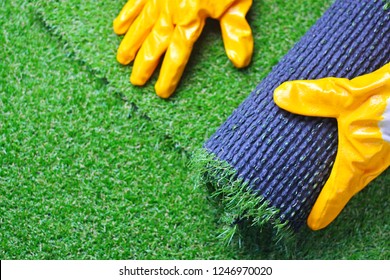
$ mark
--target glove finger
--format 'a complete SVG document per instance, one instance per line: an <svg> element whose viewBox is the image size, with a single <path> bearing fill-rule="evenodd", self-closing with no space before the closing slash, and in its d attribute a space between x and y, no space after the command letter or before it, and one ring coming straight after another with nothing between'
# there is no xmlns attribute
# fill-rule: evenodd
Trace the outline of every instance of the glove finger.
<svg viewBox="0 0 390 280"><path fill-rule="evenodd" d="M122 9L119 14L114 20L113 23L114 32L119 35L125 34L133 22L134 20L139 14L143 8L147 0L129 0Z"/></svg>
<svg viewBox="0 0 390 280"><path fill-rule="evenodd" d="M274 92L274 100L277 105L282 108L293 113L310 116L329 117L337 118L343 111L343 109L353 102L353 101L347 89L349 81L348 79L336 78L323 78L325 79L313 80L307 80L286 82L279 86Z"/></svg>
<svg viewBox="0 0 390 280"><path fill-rule="evenodd" d="M246 0L233 4L220 19L220 23L225 50L229 58L236 67L241 68L249 65L253 52L253 38L251 29L245 17L252 4L252 0Z"/></svg>
<svg viewBox="0 0 390 280"><path fill-rule="evenodd" d="M356 177L362 174L356 174L356 171L351 168L352 163L350 161L343 152L343 151L339 149L329 178L320 193L313 207L307 220L308 227L314 230L318 230L324 228L330 224L339 214L353 195L350 185L358 180ZM339 137L339 147L346 143L344 142L341 135Z"/></svg>
<svg viewBox="0 0 390 280"><path fill-rule="evenodd" d="M169 98L175 90L179 82L190 56L194 44L202 32L205 22L202 20L195 23L191 26L176 26L172 36L171 41L164 59L161 69L159 77L155 86L155 88L157 95L163 98Z"/></svg>
<svg viewBox="0 0 390 280"><path fill-rule="evenodd" d="M118 49L117 54L117 59L119 63L126 65L130 63L134 58L137 52L148 35L152 29L155 23L158 18L158 8L154 1L149 1L145 6L140 15L136 18L134 22L130 27L123 39Z"/></svg>
<svg viewBox="0 0 390 280"><path fill-rule="evenodd" d="M239 18L233 15L225 15L220 22L225 50L228 57L237 68L242 68L248 66L251 60L253 52L253 39L251 29L249 25L245 19Z"/></svg>
<svg viewBox="0 0 390 280"><path fill-rule="evenodd" d="M167 16L162 16L154 27L151 33L147 38L139 51L135 60L130 80L132 84L137 85L144 85L153 73L157 66L160 58L167 49L174 27L169 17Z"/></svg>
<svg viewBox="0 0 390 280"><path fill-rule="evenodd" d="M274 93L274 100L277 105L282 108L293 113L310 116L329 117L337 118L341 114L346 111L352 110L358 105L364 103L369 96L373 96L379 92L386 91L389 84L390 76L390 63L380 69L369 74L360 76L351 80L343 78L326 78L317 80L295 81L285 82L276 89Z"/></svg>
<svg viewBox="0 0 390 280"><path fill-rule="evenodd" d="M348 131L343 130L339 124L339 135L338 152L330 176L322 190L313 207L307 221L308 226L314 230L322 229L331 223L339 214L351 198L369 184L375 178L390 166L390 144L381 139L381 135L378 130L369 132L366 135L369 140L356 138L352 135L347 136Z"/></svg>

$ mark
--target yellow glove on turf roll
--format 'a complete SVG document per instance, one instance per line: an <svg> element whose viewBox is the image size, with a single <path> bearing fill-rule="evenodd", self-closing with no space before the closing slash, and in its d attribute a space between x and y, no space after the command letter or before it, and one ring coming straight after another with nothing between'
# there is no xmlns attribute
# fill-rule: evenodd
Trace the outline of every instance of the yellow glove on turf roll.
<svg viewBox="0 0 390 280"><path fill-rule="evenodd" d="M249 65L253 50L253 40L250 27L245 18L247 12L252 4L252 0L221 0L217 1L199 0L129 0L118 16L114 21L114 31L118 34L126 34L118 49L117 60L122 64L128 64L135 59L133 70L130 79L131 83L135 85L144 85L157 67L161 56L166 52L159 77L155 87L156 92L160 97L167 98L173 93L177 86L190 56L193 46L201 33L208 17L219 20L221 27L226 53L236 67L244 67Z"/></svg>
<svg viewBox="0 0 390 280"><path fill-rule="evenodd" d="M338 147L337 154L333 168L329 178L321 192L308 218L308 226L315 230L324 228L335 219L350 199L381 173L389 167L390 163L390 63L372 73L355 78L351 80L339 78L327 78L310 81L294 81L284 83L275 90L274 97L275 103L280 107L293 113L310 116L338 118Z"/></svg>

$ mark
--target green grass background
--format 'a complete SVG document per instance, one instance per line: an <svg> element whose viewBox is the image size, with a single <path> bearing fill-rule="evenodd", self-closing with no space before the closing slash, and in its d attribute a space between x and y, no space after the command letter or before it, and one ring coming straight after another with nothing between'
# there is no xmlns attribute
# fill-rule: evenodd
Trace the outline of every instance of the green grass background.
<svg viewBox="0 0 390 280"><path fill-rule="evenodd" d="M0 1L0 46L1 50L0 87L0 259L390 259L389 200L390 175L387 171L353 199L337 220L324 230L314 233L305 228L288 244L273 244L266 232L248 231L228 246L218 238L221 227L219 219L221 209L209 197L207 190L194 187L193 172L189 167L191 156L243 100L288 50L326 10L332 1L307 0L291 1L271 0L255 1L248 17L255 36L255 52L252 64L245 70L236 70L224 55L218 24L210 20L197 44L177 92L172 99L163 100L155 96L153 88L157 75L144 88L132 87L128 80L132 66L124 67L115 61L116 49L121 39L113 33L111 23L125 1L18 1Z"/></svg>

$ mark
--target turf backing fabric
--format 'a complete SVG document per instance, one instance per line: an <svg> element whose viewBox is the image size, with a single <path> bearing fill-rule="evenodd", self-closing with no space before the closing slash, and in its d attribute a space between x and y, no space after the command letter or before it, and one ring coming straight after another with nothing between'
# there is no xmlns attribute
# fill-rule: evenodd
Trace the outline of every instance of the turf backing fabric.
<svg viewBox="0 0 390 280"><path fill-rule="evenodd" d="M220 177L228 177L231 182L238 180L248 188L254 195L261 197L256 206L266 203L265 211L260 213L278 227L288 224L292 229L298 229L304 224L317 197L329 176L337 150L337 125L334 119L304 117L292 114L278 108L273 101L273 90L285 81L292 80L317 79L329 76L351 78L374 71L390 61L390 11L383 9L384 2L367 0L363 1L340 0L335 2L323 16L288 53L208 141L204 146L207 152L215 156L211 160L226 162L236 171L226 176L226 167L221 171L215 171L215 162L206 170L209 182L214 183L217 188L228 188L220 183Z"/></svg>

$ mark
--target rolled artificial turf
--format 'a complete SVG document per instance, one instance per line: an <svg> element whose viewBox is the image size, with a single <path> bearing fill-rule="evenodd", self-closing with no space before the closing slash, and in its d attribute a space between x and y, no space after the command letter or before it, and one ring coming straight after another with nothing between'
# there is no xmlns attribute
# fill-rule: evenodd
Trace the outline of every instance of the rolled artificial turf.
<svg viewBox="0 0 390 280"><path fill-rule="evenodd" d="M214 186L215 192L222 195L226 205L226 211L233 211L232 218L237 220L252 219L254 224L262 225L266 222L273 224L279 233L286 228L297 230L304 224L316 199L330 174L337 150L337 124L335 119L306 117L292 114L277 107L273 101L273 91L282 83L289 80L298 80L315 79L326 77L338 77L351 78L374 71L390 61L390 12L384 8L384 3L380 1L353 1L340 0L335 2L305 35L280 61L269 74L205 144L198 161L203 162L202 174L204 183ZM251 193L244 196L243 192ZM237 223L231 219L231 224Z"/></svg>

